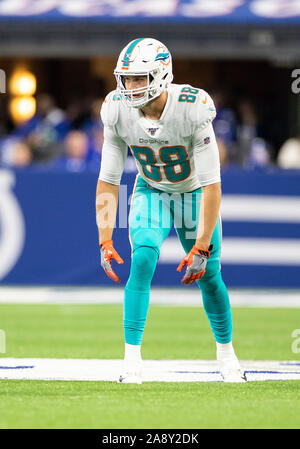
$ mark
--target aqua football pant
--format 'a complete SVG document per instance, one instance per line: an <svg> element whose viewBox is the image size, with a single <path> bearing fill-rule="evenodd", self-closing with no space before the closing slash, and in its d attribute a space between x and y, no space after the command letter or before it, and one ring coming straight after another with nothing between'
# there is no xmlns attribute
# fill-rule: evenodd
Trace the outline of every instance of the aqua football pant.
<svg viewBox="0 0 300 449"><path fill-rule="evenodd" d="M123 309L125 342L134 345L141 344L149 306L151 282L155 271L162 244L169 234L173 224L185 253L190 251L195 242L199 216L201 188L189 193L179 194L170 194L149 187L147 183L138 175L135 184L133 192L129 218L129 233L132 251L132 256L130 274L124 292L124 311ZM221 230L221 224L219 218L212 236L213 249L207 264L205 275L197 282L202 294L203 305L216 341L220 343L229 343L232 338L232 321L230 304L227 289L222 279L220 268Z"/></svg>

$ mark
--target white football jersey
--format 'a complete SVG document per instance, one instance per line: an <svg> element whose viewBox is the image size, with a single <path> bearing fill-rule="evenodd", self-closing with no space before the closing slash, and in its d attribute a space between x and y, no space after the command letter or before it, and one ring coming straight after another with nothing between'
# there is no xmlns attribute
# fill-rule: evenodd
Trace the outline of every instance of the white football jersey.
<svg viewBox="0 0 300 449"><path fill-rule="evenodd" d="M214 135L211 124L216 115L216 110L212 99L204 90L194 88L189 85L171 84L168 88L168 96L166 104L160 119L155 121L146 118L140 110L135 108L129 108L125 105L116 91L109 92L102 106L101 115L104 126L104 142L99 179L116 184L120 183L120 174L123 170L128 146L135 159L139 174L150 186L166 192L175 193L181 193L193 191L201 186L195 167L195 149L198 149L198 153L212 145L216 145ZM120 157L116 154L112 152L120 151ZM205 166L202 171L205 173Z"/></svg>

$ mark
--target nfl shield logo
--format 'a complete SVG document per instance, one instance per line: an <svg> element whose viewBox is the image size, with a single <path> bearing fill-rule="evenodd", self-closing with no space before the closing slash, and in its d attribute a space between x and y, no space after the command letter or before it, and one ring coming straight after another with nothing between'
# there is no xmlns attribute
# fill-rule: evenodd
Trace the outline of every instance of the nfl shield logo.
<svg viewBox="0 0 300 449"><path fill-rule="evenodd" d="M153 136L154 136L156 132L159 128L148 128L149 133Z"/></svg>
<svg viewBox="0 0 300 449"><path fill-rule="evenodd" d="M210 142L210 137L206 137L205 139L204 137L204 144L209 144Z"/></svg>

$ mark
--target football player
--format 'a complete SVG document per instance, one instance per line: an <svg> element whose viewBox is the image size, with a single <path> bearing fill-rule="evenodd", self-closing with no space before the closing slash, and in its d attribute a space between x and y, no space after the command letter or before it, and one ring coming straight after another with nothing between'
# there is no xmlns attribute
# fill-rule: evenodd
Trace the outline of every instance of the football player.
<svg viewBox="0 0 300 449"><path fill-rule="evenodd" d="M232 343L232 314L227 289L222 279L220 268L221 226L219 214L221 190L219 153L212 125L216 112L213 102L208 93L201 89L186 84L180 85L172 83L173 78L171 54L164 44L152 38L139 38L132 41L121 51L114 73L117 84L116 90L108 94L102 106L101 115L104 126L104 140L101 165L97 189L96 205L102 267L112 280L119 284L120 280L112 267L113 258L119 264L124 262L114 247L112 237L117 211L119 186L127 154L128 146L135 160L138 170L134 186L129 216L129 237L131 245L131 270L124 292L124 322L125 345L124 370L119 379L119 383L141 383L141 345L149 304L151 282L155 271L162 244L169 234L173 222L186 255L176 270L186 269L181 283L188 285L196 282L202 293L203 304L216 342L216 353L222 379L226 382L245 382L246 378L237 358ZM104 198L111 198L109 209L110 222L104 219Z"/></svg>

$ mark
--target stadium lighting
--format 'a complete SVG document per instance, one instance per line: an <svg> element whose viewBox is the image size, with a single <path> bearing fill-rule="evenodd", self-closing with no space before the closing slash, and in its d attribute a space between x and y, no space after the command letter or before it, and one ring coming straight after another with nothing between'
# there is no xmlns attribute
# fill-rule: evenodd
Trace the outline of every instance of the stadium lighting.
<svg viewBox="0 0 300 449"><path fill-rule="evenodd" d="M25 121L29 119L35 114L36 110L36 101L33 96L36 92L37 84L35 75L23 67L18 67L13 73L9 83L9 91L12 96L9 107L12 119L15 123L19 123Z"/></svg>
<svg viewBox="0 0 300 449"><path fill-rule="evenodd" d="M17 123L25 121L29 119L35 114L36 108L36 101L34 97L30 96L25 96L27 97L17 97L13 98L10 102L10 111L13 121Z"/></svg>
<svg viewBox="0 0 300 449"><path fill-rule="evenodd" d="M17 70L12 76L10 83L10 93L17 96L21 95L22 96L31 96L35 94L36 90L36 77L30 72L26 70Z"/></svg>

